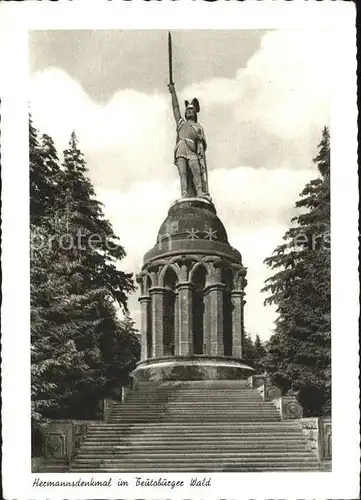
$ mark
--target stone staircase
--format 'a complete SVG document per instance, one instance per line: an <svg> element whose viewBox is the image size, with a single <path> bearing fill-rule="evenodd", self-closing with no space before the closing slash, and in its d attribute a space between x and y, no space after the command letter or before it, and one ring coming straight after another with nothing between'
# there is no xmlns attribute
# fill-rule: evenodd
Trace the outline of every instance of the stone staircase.
<svg viewBox="0 0 361 500"><path fill-rule="evenodd" d="M191 382L170 382L159 385L148 383L140 386L130 394L124 404L115 404L108 422L92 425L70 468L70 472L215 472L229 471L242 472L265 471L320 471L319 461L308 448L297 420L280 421L278 410L271 402L264 402L256 389L250 389L245 381L195 381Z"/></svg>

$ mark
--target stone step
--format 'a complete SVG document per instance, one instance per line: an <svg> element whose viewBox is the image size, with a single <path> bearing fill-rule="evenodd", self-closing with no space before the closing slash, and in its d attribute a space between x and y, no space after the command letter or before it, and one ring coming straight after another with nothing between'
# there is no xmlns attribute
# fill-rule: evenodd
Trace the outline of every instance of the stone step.
<svg viewBox="0 0 361 500"><path fill-rule="evenodd" d="M206 388L202 389L182 388L176 388L172 390L162 391L153 390L145 391L140 391L128 392L127 395L128 397L154 395L159 398L163 397L167 397L170 395L203 395L212 396L216 395L233 396L242 395L246 396L251 395L259 395L260 393L258 389L226 388Z"/></svg>
<svg viewBox="0 0 361 500"><path fill-rule="evenodd" d="M125 403L133 402L139 404L156 402L159 403L171 401L177 401L184 402L188 401L193 402L193 401L198 402L202 401L205 402L224 402L235 402L242 401L246 402L249 401L262 402L263 400L260 394L246 397L244 396L222 397L222 395L212 396L200 395L196 396L184 395L173 395L168 397L160 398L150 395L146 397L142 397L136 398L130 397L126 398ZM123 404L120 402L114 402L117 404Z"/></svg>
<svg viewBox="0 0 361 500"><path fill-rule="evenodd" d="M193 401L200 402L198 401L209 402L223 402L250 401L262 402L263 400L260 394L250 395L249 396L235 395L227 397L223 395L216 395L212 396L203 394L191 396L192 395L184 395L177 394L166 397L160 398L153 395L144 396L140 397L126 397L125 403L133 402L141 404L147 402L153 402L155 401L161 403L161 402L176 401L184 402L188 401L193 402ZM117 404L123 404L120 402L114 402Z"/></svg>
<svg viewBox="0 0 361 500"><path fill-rule="evenodd" d="M110 415L108 422L119 421L125 421L125 419L136 422L143 421L147 419L151 419L160 423L164 421L171 423L193 421L201 422L212 421L229 422L236 421L251 421L255 422L260 421L267 421L268 418L274 421L280 420L280 416L277 412L271 413L272 412L244 413L239 412L226 414L228 415L197 412L191 413L174 412L152 413L154 414L146 413L142 414L130 413L126 413Z"/></svg>
<svg viewBox="0 0 361 500"><path fill-rule="evenodd" d="M283 435L290 436L302 436L301 430L294 428L282 429L276 428L272 431L267 429L257 428L253 429L250 427L243 429L237 428L216 429L205 429L197 428L193 429L187 428L182 428L165 426L165 428L154 429L145 427L142 429L124 425L126 426L123 428L101 429L103 428L89 430L86 436L124 435L125 436L131 435L148 436L178 436L182 437L186 436L190 438L200 436L220 436L224 438L227 436L258 436L263 438L268 437L272 438L274 437L278 438Z"/></svg>
<svg viewBox="0 0 361 500"><path fill-rule="evenodd" d="M63 472L68 472L69 467L67 464L61 463L50 463L46 461L39 466L39 471L40 473L45 472L54 472L58 473Z"/></svg>
<svg viewBox="0 0 361 500"><path fill-rule="evenodd" d="M121 464L115 467L100 467L96 464L84 465L74 465L69 472L118 473L178 473L200 473L223 472L265 472L269 471L276 472L319 472L320 468L319 464L305 464L294 462L286 464L272 463L245 464L227 464L223 463L209 464L208 466L190 465L187 463L179 464L174 468L170 466L160 467L156 465L145 466L145 465L140 466L134 465Z"/></svg>
<svg viewBox="0 0 361 500"><path fill-rule="evenodd" d="M203 388L187 387L180 387L170 390L161 392L157 391L148 391L150 392L157 393L160 395L169 393L184 394L222 394L226 395L229 394L233 395L240 394L259 394L259 389L253 389L249 388L225 387L222 388L218 387L207 387ZM135 391L134 393L128 393L131 394L141 394ZM146 394L146 391L142 392Z"/></svg>
<svg viewBox="0 0 361 500"><path fill-rule="evenodd" d="M202 435L187 439L186 435L177 438L177 435L160 435L153 437L151 435L139 436L134 435L130 436L118 435L104 436L106 435L87 436L84 441L84 445L91 444L102 444L110 446L114 444L124 443L128 446L132 446L138 443L143 446L156 445L160 444L162 446L172 445L176 446L177 444L181 445L189 443L193 446L197 446L208 442L210 446L219 446L219 444L231 445L231 442L238 446L245 446L249 444L257 446L261 443L268 446L274 446L283 445L283 443L287 443L291 445L294 443L298 443L303 440L299 435L289 436L285 435L279 436L275 439L268 439L264 436L255 435L250 437L235 435L229 435L218 437L216 435L212 436Z"/></svg>
<svg viewBox="0 0 361 500"><path fill-rule="evenodd" d="M108 444L112 442L131 444L140 443L145 444L155 444L159 443L163 446L169 444L169 447L178 443L183 445L189 443L193 446L202 443L208 443L212 446L223 442L229 445L233 443L238 446L249 443L257 445L259 443L266 445L273 446L285 443L297 443L302 442L303 436L298 435L288 436L286 434L267 439L267 437L262 435L244 435L242 436L229 434L218 437L215 435L204 435L200 434L196 436L188 436L186 435L180 436L168 434L153 436L149 434L141 436L133 435L131 436L125 435L114 434L109 436L101 435L86 436L84 443ZM163 441L168 440L167 444ZM169 443L170 439L173 443Z"/></svg>
<svg viewBox="0 0 361 500"><path fill-rule="evenodd" d="M220 436L224 438L227 436L253 436L257 435L263 438L269 436L270 438L275 437L279 437L283 435L292 436L300 436L301 432L297 429L276 429L271 433L266 429L253 429L249 428L245 429L224 429L217 431L217 429L196 429L192 430L188 429L180 429L176 427L172 428L160 428L156 430L150 428L138 429L127 427L128 428L114 429L101 429L89 430L87 436L93 435L94 436L121 435L137 435L141 436L145 434L152 436L178 436L182 437L186 436L190 438L198 436Z"/></svg>
<svg viewBox="0 0 361 500"><path fill-rule="evenodd" d="M239 381L190 381L188 382L184 381L181 383L177 382L171 383L157 383L151 384L149 381L138 385L130 391L133 393L148 392L166 392L168 391L173 392L179 390L204 390L208 391L215 390L256 390L255 388L251 388L250 384Z"/></svg>
<svg viewBox="0 0 361 500"><path fill-rule="evenodd" d="M273 421L276 422L280 420L280 416L276 414L272 415L227 415L227 417L223 417L220 415L195 415L191 416L187 415L174 415L168 414L161 417L158 415L123 415L116 417L109 417L109 423L115 423L119 421L130 423L134 422L137 423L153 423L157 422L160 424L166 421L172 423L193 421L202 422L219 422L220 426L224 422L240 422L244 421L255 422L269 422Z"/></svg>
<svg viewBox="0 0 361 500"><path fill-rule="evenodd" d="M93 453L112 454L117 451L123 451L130 452L141 450L149 452L165 451L185 451L192 450L192 446L196 446L198 450L230 450L245 451L243 450L258 451L287 452L309 451L305 442L299 441L278 443L242 442L226 443L222 442L212 443L202 441L189 443L182 442L168 444L163 442L156 443L152 442L130 442L122 443L121 441L118 443L101 443L103 444L88 442L84 443L78 456L88 453Z"/></svg>
<svg viewBox="0 0 361 500"><path fill-rule="evenodd" d="M201 423L199 422L184 422L180 423L168 422L162 422L161 426L157 423L121 423L100 423L89 426L89 432L99 430L108 432L112 430L132 430L136 431L149 430L153 432L162 432L166 430L171 430L178 432L183 430L191 433L195 431L207 432L212 429L220 433L231 430L237 432L243 431L246 432L251 432L263 430L265 432L281 432L293 430L300 433L300 424L296 421L288 421L262 422L257 423L249 422L226 422L220 428L218 423L210 422Z"/></svg>
<svg viewBox="0 0 361 500"><path fill-rule="evenodd" d="M234 428L230 427L218 429L216 427L203 429L201 426L192 428L188 427L175 425L173 426L166 425L162 428L161 426L157 429L152 426L151 422L148 428L148 424L144 424L144 428L135 427L131 424L129 425L125 424L119 428L118 425L109 424L109 428L100 427L95 429L89 429L88 434L98 435L100 434L104 435L112 433L140 434L145 433L155 435L161 434L162 435L182 435L193 436L198 434L201 435L207 435L224 436L227 434L236 435L246 435L255 434L272 437L272 435L277 436L284 434L289 435L301 435L301 431L297 428L292 428L288 427L283 429L282 427L279 428L275 427L275 429L258 427L253 428L249 426L242 428L236 423Z"/></svg>
<svg viewBox="0 0 361 500"><path fill-rule="evenodd" d="M206 409L197 407L193 409L168 407L169 408L140 408L137 410L130 408L125 408L121 410L112 411L111 416L134 415L143 415L152 416L172 414L171 415L177 414L184 415L205 414ZM268 414L280 414L276 408L265 408L261 409L255 408L246 409L248 408L230 409L213 409L209 408L208 410L213 415L221 416L232 415L248 415L252 416L256 412L261 415Z"/></svg>
<svg viewBox="0 0 361 500"><path fill-rule="evenodd" d="M179 409L183 407L193 409L200 407L205 408L221 409L226 408L230 409L235 408L276 408L275 404L271 402L255 401L240 401L238 400L233 402L223 401L211 402L202 400L188 401L170 400L166 402L151 401L147 402L145 401L136 403L129 401L122 404L113 405L112 409L119 411L126 408L142 409L145 408L157 408L174 407Z"/></svg>
<svg viewBox="0 0 361 500"><path fill-rule="evenodd" d="M120 409L116 409L112 410L111 414L136 413L140 411L150 413L165 413L170 410L174 411L190 413L197 412L201 412L206 409L211 410L215 413L224 415L224 411L227 410L227 413L249 413L253 411L266 412L278 412L277 408L274 406L259 407L255 406L246 407L242 406L234 408L230 406L223 408L218 408L210 406L205 408L201 406L195 405L192 407L185 407L181 406L178 408L175 406L168 405L163 407L154 405L147 407L129 407L125 406Z"/></svg>
<svg viewBox="0 0 361 500"><path fill-rule="evenodd" d="M317 458L312 456L308 453L302 454L268 454L266 453L255 455L237 453L231 454L214 454L214 456L208 453L189 455L185 457L181 455L172 454L158 454L128 454L125 459L115 455L111 458L107 456L98 456L76 457L72 463L85 465L103 462L105 466L114 465L134 465L153 464L173 467L177 464L196 464L201 465L205 463L211 464L211 462L223 464L243 464L247 465L260 463L265 464L275 462L284 464L291 463L307 463L318 464ZM171 458L172 463L168 464Z"/></svg>
<svg viewBox="0 0 361 500"><path fill-rule="evenodd" d="M271 415L279 416L279 413L276 408L272 409L256 409L248 410L244 409L234 410L228 410L225 415L225 411L219 410L214 410L210 413L205 413L202 408L195 408L194 411L186 409L167 408L166 410L161 409L147 410L142 409L140 414L134 410L128 409L121 411L112 412L109 418L124 417L122 416L147 417L159 416L160 417L168 415L172 417L176 415L181 417L188 416L194 418L195 416L208 417L219 417L242 416L248 416L253 417L258 415L263 416Z"/></svg>
<svg viewBox="0 0 361 500"><path fill-rule="evenodd" d="M155 462L159 465L162 464L169 464L170 460L173 466L178 463L184 463L186 461L190 463L201 463L204 461L211 462L213 459L219 462L236 461L239 463L247 462L272 461L291 462L296 460L300 462L314 463L318 463L316 457L310 457L309 453L295 452L282 453L278 452L273 453L261 452L257 454L252 454L246 451L237 453L225 452L218 451L215 455L209 452L197 453L187 453L185 458L184 454L154 452L140 453L132 453L120 452L111 454L99 453L89 453L78 455L75 459L74 463L88 463L92 461L104 461L106 465L122 463L122 461L131 462L135 462L141 465L142 463Z"/></svg>
<svg viewBox="0 0 361 500"><path fill-rule="evenodd" d="M126 396L128 398L140 398L155 397L161 399L172 397L215 397L219 397L223 396L224 398L243 397L256 397L261 395L259 390L239 390L235 389L227 390L211 390L207 389L203 390L183 390L177 389L173 391L161 392L156 391L140 392L128 392Z"/></svg>
<svg viewBox="0 0 361 500"><path fill-rule="evenodd" d="M127 395L129 397L153 395L160 398L163 397L167 397L170 395L198 395L217 396L222 395L226 397L229 396L233 396L242 395L246 396L255 395L260 395L259 389L243 389L231 388L227 389L223 388L206 388L202 389L182 388L174 388L176 389L165 391L150 390L148 391L140 391L128 392Z"/></svg>

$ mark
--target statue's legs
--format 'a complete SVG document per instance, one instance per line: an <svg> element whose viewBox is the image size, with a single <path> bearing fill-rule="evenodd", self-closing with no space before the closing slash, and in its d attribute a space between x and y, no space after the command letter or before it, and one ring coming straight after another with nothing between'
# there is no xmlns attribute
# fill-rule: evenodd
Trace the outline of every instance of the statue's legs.
<svg viewBox="0 0 361 500"><path fill-rule="evenodd" d="M187 192L188 196L192 197L196 197L196 190L193 181L193 177L188 163L187 165Z"/></svg>
<svg viewBox="0 0 361 500"><path fill-rule="evenodd" d="M179 157L176 161L176 165L178 169L180 178L181 188L181 195L182 197L186 197L188 196L188 192L187 171L187 161L185 158Z"/></svg>
<svg viewBox="0 0 361 500"><path fill-rule="evenodd" d="M201 173L201 167L198 159L191 159L193 160L189 160L189 167L192 175L194 187L195 187L197 197L201 197L208 193L206 193L203 187L203 185Z"/></svg>

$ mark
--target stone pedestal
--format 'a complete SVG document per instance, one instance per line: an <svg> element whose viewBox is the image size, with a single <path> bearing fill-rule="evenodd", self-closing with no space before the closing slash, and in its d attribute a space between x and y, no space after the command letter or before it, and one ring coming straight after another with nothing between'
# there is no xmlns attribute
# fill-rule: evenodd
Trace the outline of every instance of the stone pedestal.
<svg viewBox="0 0 361 500"><path fill-rule="evenodd" d="M133 372L134 382L133 388L136 388L140 383L149 382L184 381L207 380L246 380L253 369L239 359L224 356L190 355L188 356L165 356L158 358L153 358L140 362Z"/></svg>
<svg viewBox="0 0 361 500"><path fill-rule="evenodd" d="M228 374L232 379L234 370L239 374L240 362L242 366L242 373L252 374L252 368L245 369L245 363L241 363L243 343L243 300L246 270L243 265L240 253L229 245L225 228L217 216L214 205L206 200L195 198L179 200L171 206L168 216L160 228L156 245L145 254L143 267L137 279L141 289L140 305L141 309L141 367L147 361L147 370L151 372L152 361L159 366L158 360L173 357L177 360L174 373L181 371L180 364L182 358L189 368L189 357L197 358L197 368L192 367L191 372L217 376ZM207 368L212 358L217 359L217 370L212 364L212 369ZM221 369L220 358L227 360ZM226 370L227 363L231 363L230 373ZM207 359L206 365L201 361Z"/></svg>

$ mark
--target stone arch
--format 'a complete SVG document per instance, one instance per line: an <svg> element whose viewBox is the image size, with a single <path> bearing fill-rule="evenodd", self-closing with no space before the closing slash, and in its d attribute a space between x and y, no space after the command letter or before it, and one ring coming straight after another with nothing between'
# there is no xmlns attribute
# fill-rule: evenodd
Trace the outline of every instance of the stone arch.
<svg viewBox="0 0 361 500"><path fill-rule="evenodd" d="M228 267L229 266L225 267L221 270L221 275L222 283L226 285L226 289L229 291L233 290L234 284L233 286L234 280L234 272L230 266Z"/></svg>
<svg viewBox="0 0 361 500"><path fill-rule="evenodd" d="M151 274L147 273L143 276L143 281L142 279L143 284L142 289L143 287L142 294L147 295L149 295L149 290L153 285Z"/></svg>
<svg viewBox="0 0 361 500"><path fill-rule="evenodd" d="M203 274L202 270L204 271L204 275L206 280L209 274L207 266L204 262L200 261L194 264L189 273L189 281L190 281L195 284L195 283L199 278L201 273Z"/></svg>
<svg viewBox="0 0 361 500"><path fill-rule="evenodd" d="M159 286L164 287L169 286L173 282L174 282L174 286L175 288L175 284L179 281L179 268L176 264L172 263L168 263L159 271L158 282Z"/></svg>
<svg viewBox="0 0 361 500"><path fill-rule="evenodd" d="M243 268L236 270L234 273L234 277L233 281L234 285L234 289L241 290L243 290L245 287L247 283L247 281L245 277L246 275L246 269L244 268Z"/></svg>

